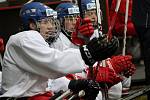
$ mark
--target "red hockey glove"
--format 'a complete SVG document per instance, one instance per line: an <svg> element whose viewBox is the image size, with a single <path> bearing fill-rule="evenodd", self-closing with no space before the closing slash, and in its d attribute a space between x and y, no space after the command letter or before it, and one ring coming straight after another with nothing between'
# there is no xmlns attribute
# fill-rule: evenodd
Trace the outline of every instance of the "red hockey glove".
<svg viewBox="0 0 150 100"><path fill-rule="evenodd" d="M88 42L91 36L94 32L94 30L91 20L88 18L83 18L85 19L78 18L76 24L75 28L76 30L77 31L73 32L71 38L73 43L80 46L84 45L87 41Z"/></svg>
<svg viewBox="0 0 150 100"><path fill-rule="evenodd" d="M130 68L127 69L129 70L124 71L123 75L128 78L128 77L133 75L134 74L136 69L133 63Z"/></svg>
<svg viewBox="0 0 150 100"><path fill-rule="evenodd" d="M97 70L94 66L93 71L93 73L95 77L95 81L99 82L100 83L106 83L109 87L109 88L114 85L122 81L122 78L117 75L113 70L108 67L103 67L99 66ZM88 70L87 75L89 79L89 76L91 76L91 72L90 74Z"/></svg>
<svg viewBox="0 0 150 100"><path fill-rule="evenodd" d="M96 81L102 83L106 83L112 86L113 85L117 84L117 83L122 81L122 80L113 70L108 67L99 67L98 70L96 77Z"/></svg>
<svg viewBox="0 0 150 100"><path fill-rule="evenodd" d="M132 62L131 59L132 61L132 56L127 55L125 56L120 55L118 56L113 56L111 60L110 61L114 70L115 70L116 74L124 73L122 74L127 77L128 77L134 74L135 70L136 70L135 66Z"/></svg>
<svg viewBox="0 0 150 100"><path fill-rule="evenodd" d="M4 51L4 43L2 38L0 38L0 53L3 53Z"/></svg>

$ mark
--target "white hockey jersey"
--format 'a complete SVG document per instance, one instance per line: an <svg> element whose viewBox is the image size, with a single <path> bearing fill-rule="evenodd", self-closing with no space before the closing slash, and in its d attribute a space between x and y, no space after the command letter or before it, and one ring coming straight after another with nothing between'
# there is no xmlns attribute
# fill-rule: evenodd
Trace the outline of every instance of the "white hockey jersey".
<svg viewBox="0 0 150 100"><path fill-rule="evenodd" d="M31 30L29 31L25 31L11 36L6 46L6 50L4 54L3 64L2 69L3 70L2 75L2 91L4 94L0 97L19 97L32 96L41 93L45 92L45 90L47 86L47 80L50 79L55 79L65 75L68 73L74 73L81 72L84 68L84 62L82 59L79 49L68 48L64 50L54 49L56 48L50 48L48 44L47 44L42 36L36 31ZM66 48L67 47L63 47L61 44L62 48Z"/></svg>

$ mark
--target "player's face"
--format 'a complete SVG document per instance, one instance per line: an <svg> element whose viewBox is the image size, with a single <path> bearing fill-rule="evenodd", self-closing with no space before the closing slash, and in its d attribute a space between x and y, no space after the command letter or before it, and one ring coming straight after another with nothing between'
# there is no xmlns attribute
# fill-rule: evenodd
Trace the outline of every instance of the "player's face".
<svg viewBox="0 0 150 100"><path fill-rule="evenodd" d="M56 22L54 21L57 21L51 18L48 18L40 20L39 25L39 30L41 34L45 40L49 38L50 37L54 37L55 36L57 32L56 31Z"/></svg>
<svg viewBox="0 0 150 100"><path fill-rule="evenodd" d="M77 18L77 15L71 15L73 16L68 16L64 17L64 27L66 31L71 32L75 31L75 26Z"/></svg>
<svg viewBox="0 0 150 100"><path fill-rule="evenodd" d="M92 10L86 11L85 13L85 17L91 18L90 19L95 27L96 24L97 26L97 19L96 10L94 9Z"/></svg>

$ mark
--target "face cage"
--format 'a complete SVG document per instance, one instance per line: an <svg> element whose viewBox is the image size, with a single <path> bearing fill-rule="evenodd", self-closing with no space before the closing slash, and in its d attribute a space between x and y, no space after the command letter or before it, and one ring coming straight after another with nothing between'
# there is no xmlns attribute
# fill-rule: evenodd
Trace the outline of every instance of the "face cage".
<svg viewBox="0 0 150 100"><path fill-rule="evenodd" d="M88 16L92 16L94 13L97 17L96 10L97 9L93 9L85 11L84 12L84 16L87 15ZM92 20L93 26L96 30L98 28L97 21L95 24L95 21L93 21Z"/></svg>
<svg viewBox="0 0 150 100"><path fill-rule="evenodd" d="M46 24L47 23L51 23L52 29L51 34L50 32L49 38L46 39L46 41L49 45L55 41L57 41L55 40L59 37L60 29L60 23L59 22L56 18L50 17L46 18L40 20L36 23L37 25L38 32L40 29L40 22L42 22Z"/></svg>
<svg viewBox="0 0 150 100"><path fill-rule="evenodd" d="M79 14L74 14L76 15L71 15L63 17L63 19L61 19L61 24L62 28L66 33L67 36L71 37L71 33L75 31L75 30L71 30L67 29L66 25L67 27L67 24L65 24L65 21L68 21L68 23L72 23L73 25L74 21L76 24L76 21L79 16ZM74 29L75 29L75 23L74 25Z"/></svg>

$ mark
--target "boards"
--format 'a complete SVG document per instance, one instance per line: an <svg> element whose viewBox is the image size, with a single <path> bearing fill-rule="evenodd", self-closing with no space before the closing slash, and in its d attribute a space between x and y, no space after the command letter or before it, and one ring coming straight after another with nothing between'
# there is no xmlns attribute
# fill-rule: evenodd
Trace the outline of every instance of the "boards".
<svg viewBox="0 0 150 100"><path fill-rule="evenodd" d="M129 90L129 94L117 100L131 100L143 95L149 93L150 91L150 86L143 85L141 86L136 86L132 87L130 91ZM143 100L142 98L141 100Z"/></svg>

